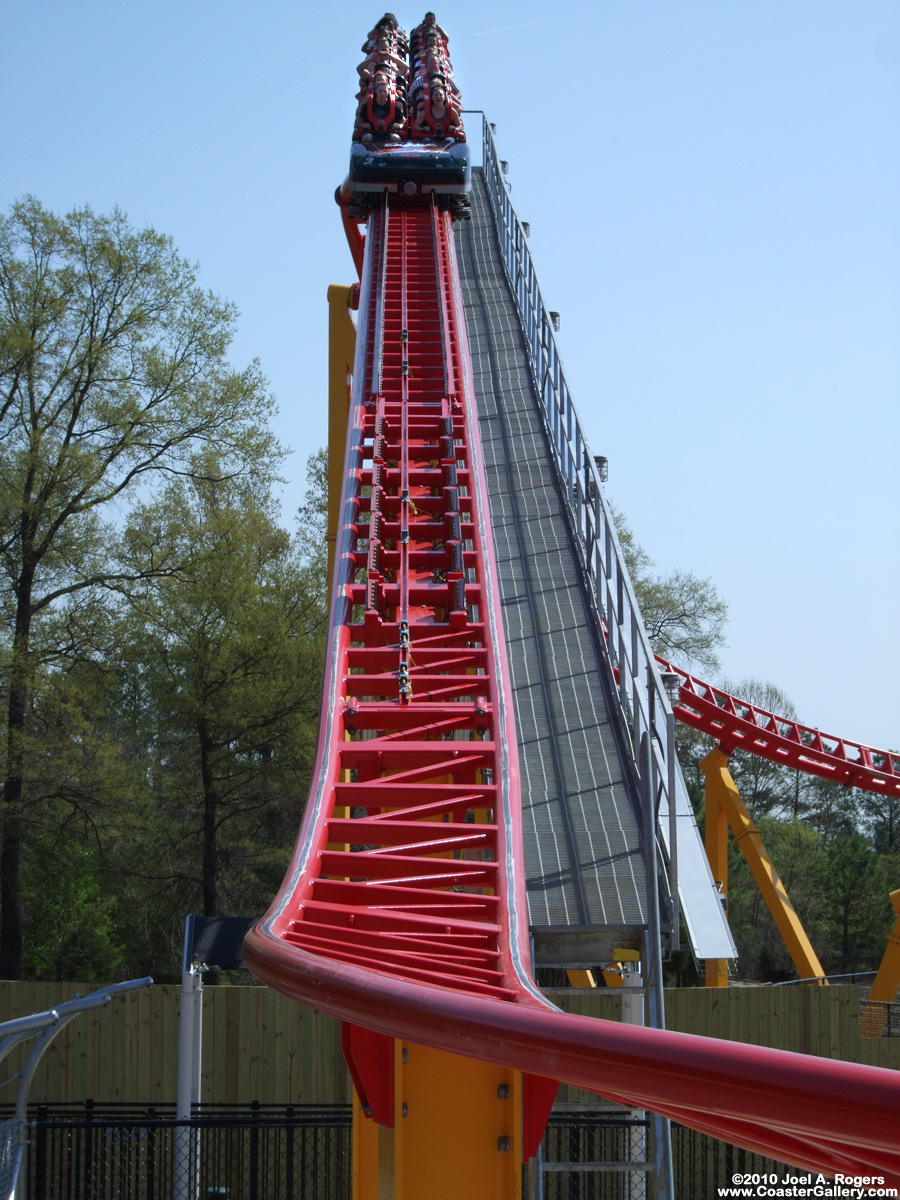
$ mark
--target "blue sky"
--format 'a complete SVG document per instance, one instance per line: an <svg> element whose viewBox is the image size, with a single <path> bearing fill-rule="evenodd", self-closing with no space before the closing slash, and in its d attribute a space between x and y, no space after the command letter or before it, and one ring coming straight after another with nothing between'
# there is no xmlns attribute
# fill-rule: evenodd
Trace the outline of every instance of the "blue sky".
<svg viewBox="0 0 900 1200"><path fill-rule="evenodd" d="M490 4L462 0L441 11L464 101L494 120L516 207L532 228L531 247L549 306L561 312L560 349L593 449L610 457L609 493L661 570L680 567L713 579L731 608L722 671L733 680L750 675L779 685L809 725L875 745L900 747L898 702L900 271L900 7L894 0L610 0ZM278 433L294 449L284 501L286 520L301 498L304 459L326 440L326 287L351 280L352 268L331 194L346 172L359 46L381 10L358 2L156 0L151 6L122 0L3 0L0 25L7 54L0 82L0 201L30 192L57 211L87 202L100 212L118 203L134 221L170 233L184 256L200 264L202 284L236 302L242 314L234 361L259 357L279 402ZM408 28L425 10L399 9Z"/></svg>

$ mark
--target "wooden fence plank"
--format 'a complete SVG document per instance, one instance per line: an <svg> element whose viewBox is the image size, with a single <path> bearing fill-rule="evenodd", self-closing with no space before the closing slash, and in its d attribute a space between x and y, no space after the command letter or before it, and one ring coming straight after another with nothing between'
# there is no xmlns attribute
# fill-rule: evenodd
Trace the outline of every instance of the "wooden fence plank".
<svg viewBox="0 0 900 1200"><path fill-rule="evenodd" d="M351 1096L340 1044L340 1023L261 987L223 987L204 989L203 1099L232 1102L313 1103L345 1102ZM149 991L115 998L108 1008L77 1017L51 1045L33 1083L31 1098L37 1102L123 1101L156 1104L175 1101L177 1074L179 985L158 985ZM847 985L828 988L778 987L670 990L665 994L669 1029L816 1053L900 1070L900 1038L858 1039L858 989ZM0 987L0 1021L40 1011L93 988L84 985L1 982ZM623 991L602 988L590 993L561 992L550 997L566 1010L611 1020L621 1020ZM29 1042L0 1067L1 1083L23 1067L33 1042ZM0 1092L0 1100L13 1102L15 1083ZM572 1089L560 1093L560 1099L588 1098Z"/></svg>

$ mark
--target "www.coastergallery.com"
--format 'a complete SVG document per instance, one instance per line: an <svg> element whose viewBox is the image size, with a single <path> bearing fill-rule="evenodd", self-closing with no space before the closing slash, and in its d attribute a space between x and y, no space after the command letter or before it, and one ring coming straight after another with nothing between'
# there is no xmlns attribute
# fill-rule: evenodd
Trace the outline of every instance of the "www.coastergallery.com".
<svg viewBox="0 0 900 1200"><path fill-rule="evenodd" d="M775 1174L738 1173L731 1176L731 1186L718 1187L717 1197L754 1197L856 1198L866 1200L870 1197L899 1197L897 1188L883 1186L886 1180L880 1176L862 1176L836 1175L833 1180L821 1175L789 1175L779 1179Z"/></svg>

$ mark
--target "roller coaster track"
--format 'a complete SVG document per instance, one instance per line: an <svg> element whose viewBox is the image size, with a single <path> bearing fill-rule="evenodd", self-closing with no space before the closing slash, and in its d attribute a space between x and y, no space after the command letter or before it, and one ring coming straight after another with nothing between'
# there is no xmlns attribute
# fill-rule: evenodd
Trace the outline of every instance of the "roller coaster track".
<svg viewBox="0 0 900 1200"><path fill-rule="evenodd" d="M768 760L829 780L888 796L900 797L900 754L879 750L805 726L792 719L779 716L700 680L657 655L657 663L666 671L681 676L680 701L673 709L678 720L713 737L727 755L740 748Z"/></svg>
<svg viewBox="0 0 900 1200"><path fill-rule="evenodd" d="M758 1152L826 1173L877 1174L900 1183L896 1130L900 1077L878 1068L562 1014L545 1000L531 978L522 862L516 739L464 322L449 217L420 198L392 198L371 214L367 233L322 715L311 792L291 865L273 906L244 942L245 962L268 985L347 1022L350 1036L398 1037L594 1090L609 1098L650 1110ZM745 725L776 754L782 741L822 766L851 754L846 742L838 752L778 723L760 724L759 713L683 676L682 709L716 736L737 738ZM894 767L879 758L870 768L890 777Z"/></svg>

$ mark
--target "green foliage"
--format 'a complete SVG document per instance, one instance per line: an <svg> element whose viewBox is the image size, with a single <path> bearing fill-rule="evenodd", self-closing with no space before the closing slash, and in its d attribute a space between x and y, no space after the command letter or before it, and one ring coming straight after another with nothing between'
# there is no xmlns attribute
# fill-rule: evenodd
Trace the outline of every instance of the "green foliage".
<svg viewBox="0 0 900 1200"><path fill-rule="evenodd" d="M297 513L298 527L298 550L302 561L320 575L324 575L327 556L326 540L328 507L328 457L326 448L321 448L308 458L306 466L307 485L304 500Z"/></svg>
<svg viewBox="0 0 900 1200"><path fill-rule="evenodd" d="M24 901L26 938L23 967L27 976L52 980L72 979L85 982L109 981L117 976L125 961L125 954L116 920L116 898L106 888L96 852L65 832L63 823L57 835L30 843L26 852Z"/></svg>
<svg viewBox="0 0 900 1200"><path fill-rule="evenodd" d="M729 770L759 831L767 851L826 973L839 974L876 969L895 917L887 893L900 882L900 861L894 837L898 806L888 798L866 793L762 759L739 750L730 757ZM739 951L738 972L741 979L784 979L797 977L792 962L737 844L729 839L729 921ZM676 734L677 751L698 818L704 819L704 785L699 763L714 746L709 737L681 725ZM723 689L770 712L796 720L792 702L774 685L749 678L737 682L723 681Z"/></svg>
<svg viewBox="0 0 900 1200"><path fill-rule="evenodd" d="M729 922L739 950L738 970L740 979L776 979L796 977L788 952L741 852L734 840L729 839ZM762 839L806 931L821 959L823 947L821 928L825 903L822 886L824 856L820 835L800 821L784 821L771 817L763 817L757 822Z"/></svg>
<svg viewBox="0 0 900 1200"><path fill-rule="evenodd" d="M318 722L325 615L321 574L300 553L298 541L280 527L268 489L252 480L175 480L159 496L135 507L122 532L119 562L128 580L65 616L71 627L69 656L41 664L35 675L23 742L22 904L24 973L40 977L96 979L149 973L160 979L177 978L185 913L248 915L265 911L287 864L306 796ZM157 576L143 567L165 545L169 570Z"/></svg>
<svg viewBox="0 0 900 1200"><path fill-rule="evenodd" d="M651 573L653 562L635 538L622 513L614 508L612 512L619 542L647 632L655 652L683 667L697 666L710 670L718 669L716 650L723 642L728 609L710 579L701 579L688 572L677 570L665 575Z"/></svg>
<svg viewBox="0 0 900 1200"><path fill-rule="evenodd" d="M95 656L75 658L64 667L42 667L36 680L22 741L24 816L21 828L23 849L22 871L23 969L27 975L53 979L98 980L114 976L127 959L118 921L119 904L108 878L108 846L133 793L136 777L107 718L112 700L111 678Z"/></svg>
<svg viewBox="0 0 900 1200"><path fill-rule="evenodd" d="M308 568L302 564L289 536L276 524L267 495L245 482L216 483L198 481L173 483L159 500L136 510L126 532L128 561L136 575L157 544L165 543L179 566L173 573L128 590L122 668L138 707L140 739L154 765L151 785L157 809L166 813L164 840L168 871L178 871L205 915L256 910L268 902L292 841L312 759L321 680L321 636L325 615Z"/></svg>
<svg viewBox="0 0 900 1200"><path fill-rule="evenodd" d="M885 939L892 926L894 915L887 897L897 865L876 854L863 834L851 828L825 836L805 821L764 817L758 822L762 839L826 973L839 974L876 969L885 950ZM791 960L739 850L732 842L729 851L729 920L740 952L739 974L742 979L772 979L797 977Z"/></svg>
<svg viewBox="0 0 900 1200"><path fill-rule="evenodd" d="M830 969L840 972L876 969L885 950L885 939L893 923L893 913L887 896L893 884L888 880L888 862L876 854L862 833L852 828L845 828L823 838L824 850L823 872L820 883L824 893L825 907L822 932Z"/></svg>
<svg viewBox="0 0 900 1200"><path fill-rule="evenodd" d="M234 331L235 309L197 286L194 269L176 254L169 239L149 229L134 231L120 211L102 217L85 208L59 218L28 197L0 221L0 433L5 451L0 464L0 531L6 604L27 601L31 616L109 577L110 504L163 470L206 474L205 452L214 446L216 469L225 474L253 472L270 475L279 450L266 425L272 405L257 363L236 372L224 357Z"/></svg>
<svg viewBox="0 0 900 1200"><path fill-rule="evenodd" d="M267 810L261 795L282 794L288 776L283 722L299 747L304 723L276 703L293 668L301 697L316 689L316 565L298 566L288 535L276 528L268 492L282 453L267 424L273 405L257 362L236 371L226 357L235 326L235 308L199 288L194 269L153 229L134 230L118 209L103 217L86 208L58 217L28 196L0 220L0 680L7 719L2 745L3 793L0 857L0 974L75 969L70 951L36 931L52 924L52 904L33 875L44 860L59 862L73 914L96 907L98 941L84 936L97 970L114 960L120 941L100 934L111 909L97 898L111 888L127 954L135 947L168 944L167 914L195 904L199 854L176 786L189 778L188 734L174 732L177 721L209 726L208 764L222 791L218 822L237 824L240 809L249 862L256 832L248 814ZM206 648L205 693L193 658ZM123 509L139 504L122 543ZM266 723L259 715L269 703L279 715ZM138 604L145 605L146 628L139 629Z"/></svg>
<svg viewBox="0 0 900 1200"><path fill-rule="evenodd" d="M880 795L866 792L859 795L859 811L861 822L871 838L874 847L878 853L897 859L900 854L900 798L890 795Z"/></svg>

